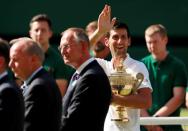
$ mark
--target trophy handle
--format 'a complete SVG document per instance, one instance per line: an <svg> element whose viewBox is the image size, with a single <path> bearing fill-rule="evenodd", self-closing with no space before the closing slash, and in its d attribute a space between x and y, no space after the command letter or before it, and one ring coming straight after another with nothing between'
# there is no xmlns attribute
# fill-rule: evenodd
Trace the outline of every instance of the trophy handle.
<svg viewBox="0 0 188 131"><path fill-rule="evenodd" d="M142 73L138 73L136 76L136 82L133 89L133 93L135 94L137 90L137 89L141 84L144 79L144 75Z"/></svg>

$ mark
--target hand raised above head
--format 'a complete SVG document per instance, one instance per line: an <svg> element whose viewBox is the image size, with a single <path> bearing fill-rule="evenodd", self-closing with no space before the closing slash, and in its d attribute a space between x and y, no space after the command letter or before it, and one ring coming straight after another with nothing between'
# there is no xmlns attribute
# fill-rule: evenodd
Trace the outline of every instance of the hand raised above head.
<svg viewBox="0 0 188 131"><path fill-rule="evenodd" d="M105 5L105 6L100 14L98 18L98 30L97 28L98 32L99 32L104 34L108 32L112 27L114 24L116 20L116 18L113 18L111 21L111 7L109 5Z"/></svg>
<svg viewBox="0 0 188 131"><path fill-rule="evenodd" d="M91 36L90 34L89 40L90 38L90 43L91 45L95 45L100 39L102 37L108 32L110 31L110 30L113 26L116 21L116 18L113 18L111 21L111 7L109 5L105 5L105 6L100 14L98 18L98 26L94 33Z"/></svg>

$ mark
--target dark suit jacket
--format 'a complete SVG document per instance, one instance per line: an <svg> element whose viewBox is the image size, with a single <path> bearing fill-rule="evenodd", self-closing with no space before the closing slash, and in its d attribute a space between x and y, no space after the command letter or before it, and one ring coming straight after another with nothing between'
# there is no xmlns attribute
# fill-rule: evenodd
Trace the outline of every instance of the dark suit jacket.
<svg viewBox="0 0 188 131"><path fill-rule="evenodd" d="M110 86L109 81L104 71L97 62L98 61L94 60L84 68L82 72L80 73L80 77L77 81L75 85L74 84L70 82L67 92L64 97L63 100L63 105L62 124L61 131L101 131L103 130L104 122L109 106L111 98L111 90Z"/></svg>
<svg viewBox="0 0 188 131"><path fill-rule="evenodd" d="M58 131L60 127L61 116L62 110L62 98L58 87L54 79L43 69L42 69L37 73L35 74L33 78L29 81L27 86L24 90L23 96L24 94L25 108L25 114L24 131Z"/></svg>
<svg viewBox="0 0 188 131"><path fill-rule="evenodd" d="M15 82L9 80L8 75L7 75L0 79L0 131L23 131L24 112L24 106L23 97L21 91L17 85L16 86Z"/></svg>

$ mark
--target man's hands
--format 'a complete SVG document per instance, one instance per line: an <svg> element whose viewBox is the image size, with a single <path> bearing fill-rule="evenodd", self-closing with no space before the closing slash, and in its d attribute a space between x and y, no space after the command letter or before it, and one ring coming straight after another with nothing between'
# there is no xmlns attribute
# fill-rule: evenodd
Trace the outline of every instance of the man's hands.
<svg viewBox="0 0 188 131"><path fill-rule="evenodd" d="M105 5L105 6L100 14L98 18L98 29L97 29L99 33L105 34L106 33L110 31L110 30L113 26L116 21L116 18L113 18L111 21L111 7L109 5Z"/></svg>
<svg viewBox="0 0 188 131"><path fill-rule="evenodd" d="M92 46L96 44L101 38L102 37L108 32L110 31L110 30L113 26L116 21L116 18L113 18L111 21L111 7L109 5L105 5L105 6L100 14L98 18L98 26L94 33L89 37L90 41L90 43Z"/></svg>

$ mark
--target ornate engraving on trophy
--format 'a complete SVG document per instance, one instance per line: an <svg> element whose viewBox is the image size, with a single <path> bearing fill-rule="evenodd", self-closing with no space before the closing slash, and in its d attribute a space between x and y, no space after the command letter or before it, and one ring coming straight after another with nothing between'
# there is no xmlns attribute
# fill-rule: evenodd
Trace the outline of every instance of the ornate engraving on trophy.
<svg viewBox="0 0 188 131"><path fill-rule="evenodd" d="M123 96L130 95L132 93L136 93L137 88L139 87L142 82L144 78L143 74L141 73L136 74L136 77L135 77L131 74L127 73L125 67L123 65L123 60L120 60L118 65L116 67L114 72L109 75L109 80L111 85L112 91L113 93L118 94ZM116 121L127 122L129 121L127 112L127 108L124 106L119 105L115 104L111 104L112 108L114 109L113 118L111 118L112 121Z"/></svg>

